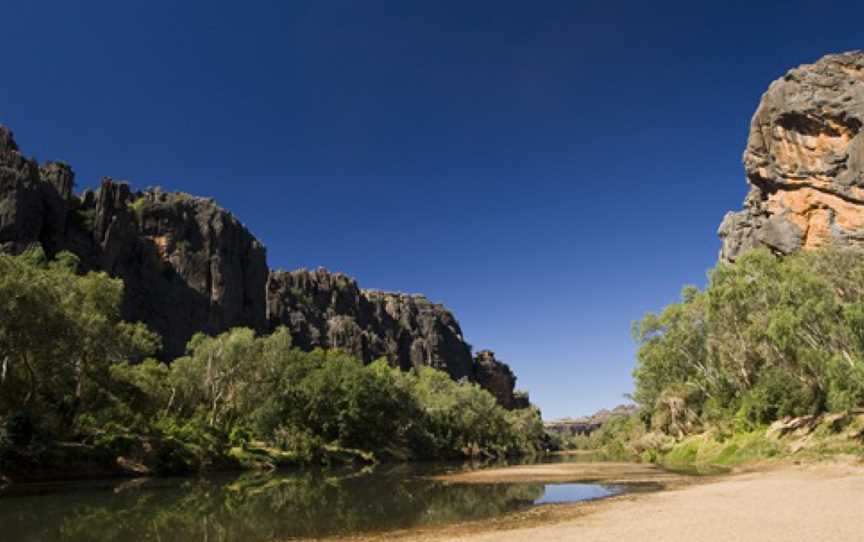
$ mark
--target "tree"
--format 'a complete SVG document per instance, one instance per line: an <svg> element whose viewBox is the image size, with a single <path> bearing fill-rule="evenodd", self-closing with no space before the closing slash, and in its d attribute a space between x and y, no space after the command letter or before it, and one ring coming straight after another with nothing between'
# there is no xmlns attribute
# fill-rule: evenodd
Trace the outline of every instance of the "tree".
<svg viewBox="0 0 864 542"><path fill-rule="evenodd" d="M254 376L261 353L261 343L256 340L254 331L246 328L236 328L212 338L200 332L191 339L187 348L189 355L173 361L171 373L172 395L168 409L189 415L199 407L203 408L208 424L212 427L229 428L243 416L245 405L243 401L250 396L248 387L256 385Z"/></svg>
<svg viewBox="0 0 864 542"><path fill-rule="evenodd" d="M697 419L715 421L733 417L751 424L769 423L781 416L823 412L827 409L847 409L864 403L864 253L855 250L823 249L779 258L766 250L752 250L732 264L721 263L710 272L707 290L685 289L682 302L665 308L659 315L649 314L633 328L639 346L635 397L642 407L644 417L665 431L680 434L698 429Z"/></svg>
<svg viewBox="0 0 864 542"><path fill-rule="evenodd" d="M123 289L122 282L102 273L74 274L78 259L67 253L60 253L55 261L49 262L41 248L35 247L16 257L0 254L0 415L17 412L36 418L52 432L59 434L73 428L78 414L100 400L103 388L108 384L110 365L129 359L136 359L155 351L160 339L142 325L123 322L119 310Z"/></svg>

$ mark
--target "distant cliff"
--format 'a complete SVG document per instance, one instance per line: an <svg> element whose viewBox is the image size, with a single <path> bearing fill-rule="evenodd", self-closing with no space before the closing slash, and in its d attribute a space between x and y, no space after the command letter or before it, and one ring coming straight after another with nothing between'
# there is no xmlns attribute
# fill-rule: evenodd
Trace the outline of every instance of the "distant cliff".
<svg viewBox="0 0 864 542"><path fill-rule="evenodd" d="M403 369L427 364L444 371L454 378L479 382L507 408L528 406L527 396L514 395L515 377L509 367L485 350L475 359L456 319L445 307L422 296L363 290L349 276L324 270L268 271L265 248L237 218L210 199L152 189L141 192L133 191L127 183L104 178L98 191L75 195L73 170L63 163L38 164L21 153L8 129L0 125L0 250L16 254L38 242L50 256L67 249L81 258L82 271L101 270L125 281L123 309L125 319L143 322L163 337L162 358L168 360L184 354L186 342L198 331L214 335L236 326L249 327L263 334L283 325L290 329L295 345L301 348L341 348L367 362L383 357Z"/></svg>
<svg viewBox="0 0 864 542"><path fill-rule="evenodd" d="M825 56L815 63L798 67L772 83L763 96L751 122L750 132L743 160L750 189L741 211L727 214L718 230L722 241L721 260L734 261L739 254L752 247L765 246L780 254L832 244L839 246L864 246L864 137L860 134L864 119L864 51Z"/></svg>
<svg viewBox="0 0 864 542"><path fill-rule="evenodd" d="M611 410L603 409L589 416L573 418L564 418L543 423L547 432L563 435L589 435L601 427L606 423L613 419L632 415L638 411L638 407L634 405L619 405Z"/></svg>

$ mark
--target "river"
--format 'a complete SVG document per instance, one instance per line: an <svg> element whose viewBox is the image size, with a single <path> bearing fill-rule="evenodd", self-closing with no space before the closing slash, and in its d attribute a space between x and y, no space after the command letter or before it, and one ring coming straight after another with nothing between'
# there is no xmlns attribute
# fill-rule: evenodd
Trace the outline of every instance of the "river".
<svg viewBox="0 0 864 542"><path fill-rule="evenodd" d="M397 529L495 517L530 506L600 498L622 492L622 487L593 484L494 483L490 484L466 484L443 482L428 477L465 467L433 463L387 465L364 469L313 470L213 475L193 478L169 478L72 482L20 485L0 496L0 539L19 542L42 541L68 541L251 542L322 537Z"/></svg>

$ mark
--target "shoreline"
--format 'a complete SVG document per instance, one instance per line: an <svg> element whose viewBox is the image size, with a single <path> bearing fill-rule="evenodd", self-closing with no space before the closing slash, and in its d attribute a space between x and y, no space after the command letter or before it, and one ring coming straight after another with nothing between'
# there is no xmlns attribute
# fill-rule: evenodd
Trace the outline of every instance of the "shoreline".
<svg viewBox="0 0 864 542"><path fill-rule="evenodd" d="M471 470L443 475L435 476L436 480L452 483L592 483L615 485L653 484L663 489L694 483L700 479L708 479L710 476L701 476L669 470L649 463L621 462L599 462L566 462L530 464Z"/></svg>
<svg viewBox="0 0 864 542"><path fill-rule="evenodd" d="M396 531L335 537L329 540L364 542L386 541L453 542L507 542L575 540L605 542L631 541L635 542L750 541L814 541L851 542L860 540L860 518L864 512L864 462L857 458L836 457L829 460L801 462L787 460L746 465L728 474L699 476L677 474L637 464L570 463L521 466L480 470L435 477L453 483L564 482L623 483L630 485L657 484L663 487L576 503L538 505L497 518L444 525L419 527Z"/></svg>

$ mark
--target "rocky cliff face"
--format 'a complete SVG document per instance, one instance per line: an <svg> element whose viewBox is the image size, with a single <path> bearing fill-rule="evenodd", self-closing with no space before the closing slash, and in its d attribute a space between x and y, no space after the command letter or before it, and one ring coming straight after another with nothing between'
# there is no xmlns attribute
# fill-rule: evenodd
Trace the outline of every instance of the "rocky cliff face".
<svg viewBox="0 0 864 542"><path fill-rule="evenodd" d="M265 249L237 219L210 200L181 194L167 194L157 190L133 193L126 183L105 179L97 192L85 192L80 198L73 195L74 175L69 165L49 163L41 167L21 154L8 128L0 127L0 249L16 254L34 243L40 243L49 255L62 250L70 250L80 257L84 269L102 270L125 281L124 312L125 319L144 322L163 336L163 356L168 359L183 354L187 342L195 332L217 333L235 326L246 326L263 331L266 327L265 300L267 273Z"/></svg>
<svg viewBox="0 0 864 542"><path fill-rule="evenodd" d="M474 359L475 377L478 384L495 396L499 403L506 408L511 409L527 408L531 404L528 395L523 392L515 391L516 377L508 365L502 361L496 359L494 352L486 349L478 352Z"/></svg>
<svg viewBox="0 0 864 542"><path fill-rule="evenodd" d="M50 163L40 168L36 162L23 156L8 129L0 125L0 249L16 253L37 242L49 247L58 245L65 235L66 201L62 195L67 194L66 183L71 183L71 171L68 166Z"/></svg>
<svg viewBox="0 0 864 542"><path fill-rule="evenodd" d="M85 196L84 205L78 208L77 213L93 213L92 252L89 259L98 268L124 279L127 290L124 300L124 311L129 319L143 321L163 336L166 356L171 358L183 353L190 337L199 330L212 335L240 325L260 331L266 330L265 307L266 282L268 273L265 248L233 215L216 205L213 200L154 190L132 194L125 183L103 180L100 190L92 197ZM92 198L93 207L86 206Z"/></svg>
<svg viewBox="0 0 864 542"><path fill-rule="evenodd" d="M431 366L446 372L456 379L467 378L489 390L505 408L523 408L529 405L528 396L514 392L516 379L508 365L495 359L493 352L482 351L473 359L470 346L464 341L461 329L453 314L442 305L430 302L425 296L361 289L353 279L341 273L334 273L320 268L316 270L276 271L270 274L267 297L270 327L286 326L291 332L295 344L304 349L319 347L342 349L367 362L386 356L392 365L405 369L422 366Z"/></svg>
<svg viewBox="0 0 864 542"><path fill-rule="evenodd" d="M170 360L184 353L186 343L196 331L215 334L240 325L263 333L282 325L289 327L296 345L305 349L319 347L343 349L368 362L381 357L404 369L424 365L441 369L455 379L465 378L483 384L508 408L527 406L527 396L514 395L515 378L507 365L482 352L475 361L452 312L422 296L363 290L349 276L320 269L315 271L269 272L264 247L232 214L218 206L213 200L155 189L133 192L127 183L104 178L98 191L74 195L74 174L69 166L61 163L38 164L22 155L9 130L0 125L0 251L19 253L34 244L40 244L50 256L66 249L80 257L82 270L101 270L124 280L123 318L143 322L163 337L162 359Z"/></svg>
<svg viewBox="0 0 864 542"><path fill-rule="evenodd" d="M750 133L743 159L750 190L742 211L726 214L718 233L722 239L721 260L732 261L746 249L765 245L780 254L827 245L864 245L864 137L860 134L864 119L864 51L825 56L814 64L800 66L772 83L763 97L751 122Z"/></svg>
<svg viewBox="0 0 864 542"><path fill-rule="evenodd" d="M360 289L355 280L341 273L332 273L320 268L314 271L300 270L290 272L278 271L271 273L268 284L268 318L272 328L282 325L289 327L296 345L306 349L317 347L344 349L367 362L385 356L403 369L426 365L446 371L455 378L472 377L473 373L470 347L464 342L459 324L445 307L431 302L422 295L411 295Z"/></svg>

